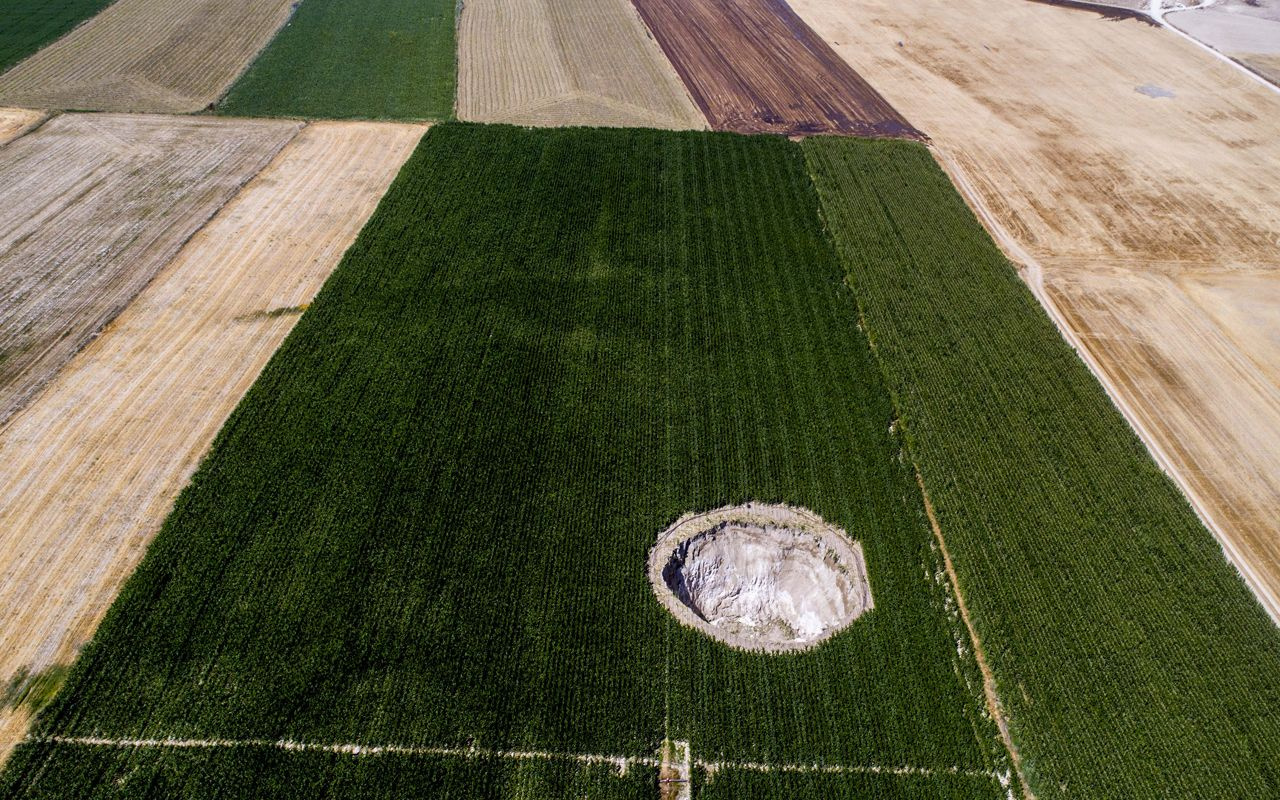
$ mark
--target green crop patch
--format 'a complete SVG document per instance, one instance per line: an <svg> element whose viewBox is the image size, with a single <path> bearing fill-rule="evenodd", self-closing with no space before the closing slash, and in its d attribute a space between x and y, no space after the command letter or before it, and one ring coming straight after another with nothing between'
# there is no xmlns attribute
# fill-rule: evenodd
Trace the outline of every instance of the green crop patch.
<svg viewBox="0 0 1280 800"><path fill-rule="evenodd" d="M218 113L237 116L275 116L308 118L421 120L449 118L452 114L456 67L454 21L456 0L401 0L301 0L291 20L216 106Z"/></svg>
<svg viewBox="0 0 1280 800"><path fill-rule="evenodd" d="M431 129L333 276L227 424L142 563L0 781L5 797L91 797L136 783L135 795L207 797L391 797L455 791L468 797L655 796L663 741L688 742L689 761L667 767L713 797L776 779L818 795L829 786L846 796L1006 798L1009 771L910 467L893 428L893 411L837 256L819 223L818 202L800 148L782 138L631 130L541 130L447 124ZM736 650L679 623L655 598L647 577L648 552L660 532L684 513L753 500L807 507L847 531L863 550L875 606L813 650L774 655ZM477 787L431 782L441 769L471 775Z"/></svg>
<svg viewBox="0 0 1280 800"><path fill-rule="evenodd" d="M57 39L110 4L111 0L7 0L0 9L0 18L4 19L0 27L0 72L5 71L45 45Z"/></svg>
<svg viewBox="0 0 1280 800"><path fill-rule="evenodd" d="M980 639L985 644L1030 787L1038 798L1275 797L1280 792L1280 635L1171 482L1161 473L1102 389L1058 332L923 147L908 144L810 139L803 146L822 199L823 214L847 266L866 326L901 416L908 444L936 510Z"/></svg>

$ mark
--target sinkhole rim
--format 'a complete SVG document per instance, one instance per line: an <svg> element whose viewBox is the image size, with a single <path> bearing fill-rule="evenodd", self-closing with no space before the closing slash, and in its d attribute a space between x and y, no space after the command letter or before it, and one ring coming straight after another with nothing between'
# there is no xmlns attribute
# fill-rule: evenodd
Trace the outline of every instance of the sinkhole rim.
<svg viewBox="0 0 1280 800"><path fill-rule="evenodd" d="M771 654L805 651L816 647L846 629L861 616L874 607L861 544L811 510L797 506L749 502L744 504L725 506L710 511L686 513L659 534L648 555L648 576L651 588L661 605L681 623L738 650ZM735 523L742 527L784 531L799 539L808 539L819 543L849 584L849 593L844 599L851 608L835 624L816 635L795 639L780 639L730 630L711 623L682 600L668 581L666 573L684 543L721 531Z"/></svg>

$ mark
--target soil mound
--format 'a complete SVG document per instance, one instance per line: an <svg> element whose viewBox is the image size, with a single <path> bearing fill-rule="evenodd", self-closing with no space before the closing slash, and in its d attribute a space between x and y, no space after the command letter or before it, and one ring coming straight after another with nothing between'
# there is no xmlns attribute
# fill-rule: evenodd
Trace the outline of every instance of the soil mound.
<svg viewBox="0 0 1280 800"><path fill-rule="evenodd" d="M650 579L657 597L680 621L736 648L780 652L807 649L829 638L873 606L861 547L843 532L806 509L750 504L685 516L661 534L650 555Z"/></svg>

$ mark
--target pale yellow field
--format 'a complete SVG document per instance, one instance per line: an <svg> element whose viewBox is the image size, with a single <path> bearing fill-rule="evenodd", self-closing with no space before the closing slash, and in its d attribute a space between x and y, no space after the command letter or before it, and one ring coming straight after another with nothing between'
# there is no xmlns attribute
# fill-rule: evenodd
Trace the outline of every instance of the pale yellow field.
<svg viewBox="0 0 1280 800"><path fill-rule="evenodd" d="M0 145L5 144L29 130L45 118L45 114L38 111L14 108L0 108Z"/></svg>
<svg viewBox="0 0 1280 800"><path fill-rule="evenodd" d="M1280 285L1280 95L1174 34L1133 21L1107 22L1090 13L1016 0L863 0L855 5L835 0L795 0L796 10L911 121L932 137L943 162L989 216L986 221L1042 298L1082 345L1118 401L1216 529L1272 613L1280 610L1280 354L1259 318L1259 296L1275 297ZM1149 97L1137 89L1170 91L1173 97Z"/></svg>
<svg viewBox="0 0 1280 800"><path fill-rule="evenodd" d="M33 108L181 113L198 111L217 99L289 18L292 0L119 0L88 21L0 76L0 103Z"/></svg>
<svg viewBox="0 0 1280 800"><path fill-rule="evenodd" d="M183 248L152 284L21 413L0 431L0 686L24 671L35 674L70 661L87 640L153 537L218 430L350 245L426 127L372 123L318 123L306 127L288 147ZM0 709L0 760L25 732L26 710Z"/></svg>
<svg viewBox="0 0 1280 800"><path fill-rule="evenodd" d="M458 65L457 114L460 119L485 122L503 122L536 126L586 125L702 129L708 124L628 0L467 0L458 21Z"/></svg>

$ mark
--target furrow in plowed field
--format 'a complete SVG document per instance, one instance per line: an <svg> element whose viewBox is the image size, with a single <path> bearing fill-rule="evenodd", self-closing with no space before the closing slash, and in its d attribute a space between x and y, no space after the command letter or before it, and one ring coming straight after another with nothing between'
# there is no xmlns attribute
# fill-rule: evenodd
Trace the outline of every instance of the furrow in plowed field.
<svg viewBox="0 0 1280 800"><path fill-rule="evenodd" d="M92 631L139 558L223 422L339 260L424 130L421 126L362 123L320 123L306 128L283 153L191 240L165 270L95 342L78 355L38 399L0 431L0 642L0 686L49 674L69 662ZM0 759L21 736L28 718L25 707L0 707Z"/></svg>
<svg viewBox="0 0 1280 800"><path fill-rule="evenodd" d="M23 109L11 108L0 108L0 146L16 138L33 127L46 117L42 112Z"/></svg>
<svg viewBox="0 0 1280 800"><path fill-rule="evenodd" d="M706 122L664 55L651 38L628 0L473 0L464 4L459 24L457 113L460 119L540 126L584 125L684 129L706 128Z"/></svg>
<svg viewBox="0 0 1280 800"><path fill-rule="evenodd" d="M63 115L0 150L0 186L5 187L6 202L0 205L0 423L11 416L137 295L194 232L297 133L300 123L273 121L242 121L114 115Z"/></svg>
<svg viewBox="0 0 1280 800"><path fill-rule="evenodd" d="M787 134L837 133L865 136L924 138L873 88L808 27L783 0L634 0L635 5L714 129L747 133L765 132Z"/></svg>
<svg viewBox="0 0 1280 800"><path fill-rule="evenodd" d="M293 4L288 0L119 0L84 24L0 76L0 103L37 108L183 113L200 110L216 100L287 20Z"/></svg>
<svg viewBox="0 0 1280 800"><path fill-rule="evenodd" d="M988 209L1002 243L1016 259L1030 261L1029 282L1066 306L1068 324L1128 412L1233 550L1259 556L1241 569L1273 612L1280 611L1280 565L1272 555L1280 528L1280 424L1280 355L1242 311L1221 313L1210 305L1246 310L1256 298L1280 292L1280 138L1274 134L1280 98L1264 85L1168 31L1019 0L869 0L854 7L834 0L795 0L800 13L894 104L927 130L953 172L963 173L978 206ZM1192 284L1212 286L1213 304Z"/></svg>

